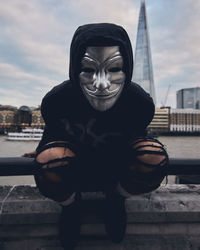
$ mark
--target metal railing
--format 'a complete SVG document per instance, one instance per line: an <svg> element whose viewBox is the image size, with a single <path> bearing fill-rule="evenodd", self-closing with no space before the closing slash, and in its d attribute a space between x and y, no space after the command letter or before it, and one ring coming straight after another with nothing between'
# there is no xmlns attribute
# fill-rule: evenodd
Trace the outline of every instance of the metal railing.
<svg viewBox="0 0 200 250"><path fill-rule="evenodd" d="M34 174L36 170L33 158L17 157L0 157L0 176L8 176L29 175L34 175ZM200 159L192 159L174 158L170 158L169 163L169 168L168 175L200 175Z"/></svg>

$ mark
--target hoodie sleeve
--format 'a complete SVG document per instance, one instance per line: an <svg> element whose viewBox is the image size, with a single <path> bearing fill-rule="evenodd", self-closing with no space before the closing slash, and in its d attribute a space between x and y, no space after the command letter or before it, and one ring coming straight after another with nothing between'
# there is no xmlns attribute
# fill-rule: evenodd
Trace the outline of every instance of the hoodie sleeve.
<svg viewBox="0 0 200 250"><path fill-rule="evenodd" d="M42 146L50 142L54 141L63 140L67 140L67 136L64 125L62 122L63 110L64 107L65 109L65 114L67 114L67 104L66 106L64 102L67 98L63 98L63 93L65 93L66 89L65 90L65 85L63 83L55 87L49 92L46 94L42 101L41 108L41 113L45 123L45 127L44 131L43 136L37 148L38 149Z"/></svg>
<svg viewBox="0 0 200 250"><path fill-rule="evenodd" d="M49 102L48 104L48 98L44 97L42 102L41 109L42 116L44 120L45 124L44 132L41 140L37 148L38 149L44 145L50 142L54 141L61 140L60 132L59 127L60 127L55 114L54 112L56 108L55 106L53 110Z"/></svg>

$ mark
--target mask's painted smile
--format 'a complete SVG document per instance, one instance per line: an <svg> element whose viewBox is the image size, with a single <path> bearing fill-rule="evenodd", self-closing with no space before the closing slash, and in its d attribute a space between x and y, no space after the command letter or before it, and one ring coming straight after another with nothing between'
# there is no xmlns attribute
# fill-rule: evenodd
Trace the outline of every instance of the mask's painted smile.
<svg viewBox="0 0 200 250"><path fill-rule="evenodd" d="M122 57L118 46L107 46L103 47L88 47L81 62L81 71L79 75L80 85L82 89L84 94L94 109L101 111L105 111L111 108L115 103L119 97L121 93L124 86L125 78L125 74L123 71L123 57Z"/></svg>

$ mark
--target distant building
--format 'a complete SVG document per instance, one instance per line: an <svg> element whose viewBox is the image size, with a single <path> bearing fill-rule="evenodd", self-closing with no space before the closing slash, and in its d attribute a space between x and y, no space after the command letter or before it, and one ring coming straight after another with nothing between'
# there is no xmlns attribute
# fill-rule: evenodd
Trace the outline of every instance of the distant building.
<svg viewBox="0 0 200 250"><path fill-rule="evenodd" d="M153 120L152 121L148 127L148 129L150 132L157 133L164 133L169 132L170 126L170 109L166 108L164 109L160 109L156 108Z"/></svg>
<svg viewBox="0 0 200 250"><path fill-rule="evenodd" d="M195 87L197 88L185 88L178 91L177 92L177 108L180 109L200 109L200 87Z"/></svg>
<svg viewBox="0 0 200 250"><path fill-rule="evenodd" d="M31 127L39 128L43 128L45 124L44 125L44 121L41 114L41 112L38 108L38 110L33 110L32 113L32 118Z"/></svg>
<svg viewBox="0 0 200 250"><path fill-rule="evenodd" d="M0 111L10 110L11 111L16 111L17 109L17 107L9 105L1 105L0 103Z"/></svg>
<svg viewBox="0 0 200 250"><path fill-rule="evenodd" d="M190 109L171 109L170 116L170 131L173 132L200 132L200 110Z"/></svg>
<svg viewBox="0 0 200 250"><path fill-rule="evenodd" d="M174 109L168 108L160 109L156 108L155 113L152 121L148 127L148 131L151 133L160 134L165 133L167 134L168 132L173 133L179 134L184 133L199 133L200 131L200 110L194 109Z"/></svg>
<svg viewBox="0 0 200 250"><path fill-rule="evenodd" d="M146 10L145 2L146 1L142 0L141 5L139 17L137 36L136 46L135 53L135 61L133 75L133 81L139 84L147 92L148 92L153 99L155 104L156 104L156 98L155 91L153 74L153 70L151 54L151 49L150 45L149 32L148 28Z"/></svg>
<svg viewBox="0 0 200 250"><path fill-rule="evenodd" d="M22 106L16 111L15 116L15 124L20 127L26 127L31 125L32 115L32 113L29 107L27 106Z"/></svg>
<svg viewBox="0 0 200 250"><path fill-rule="evenodd" d="M31 126L37 128L44 128L45 124L41 114L40 107L34 110L31 108L27 106L22 106L18 109L15 107L8 105L0 105L0 133L2 133L6 131L20 131L22 128Z"/></svg>
<svg viewBox="0 0 200 250"><path fill-rule="evenodd" d="M5 129L9 128L13 126L15 122L15 112L11 110L0 110L0 128Z"/></svg>

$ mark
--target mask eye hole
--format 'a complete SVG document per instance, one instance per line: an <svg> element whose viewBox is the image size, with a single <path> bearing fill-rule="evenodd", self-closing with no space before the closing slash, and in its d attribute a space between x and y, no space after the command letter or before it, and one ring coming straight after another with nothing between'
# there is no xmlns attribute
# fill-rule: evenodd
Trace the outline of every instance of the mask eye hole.
<svg viewBox="0 0 200 250"><path fill-rule="evenodd" d="M122 70L120 67L112 67L107 70L110 72L114 72L112 73L117 72L118 72Z"/></svg>
<svg viewBox="0 0 200 250"><path fill-rule="evenodd" d="M95 69L88 67L84 67L84 69L83 67L81 71L87 73L94 73L95 71Z"/></svg>

